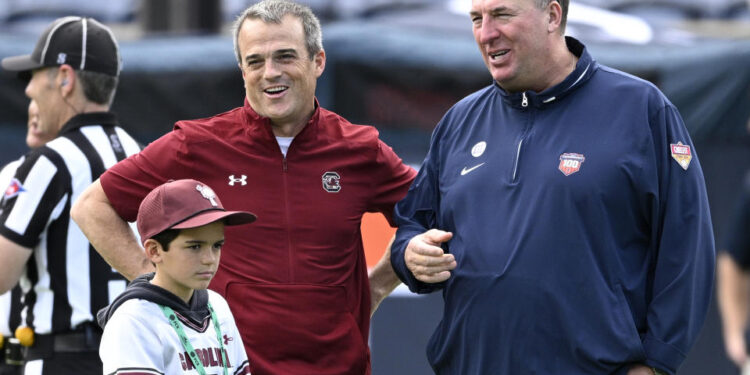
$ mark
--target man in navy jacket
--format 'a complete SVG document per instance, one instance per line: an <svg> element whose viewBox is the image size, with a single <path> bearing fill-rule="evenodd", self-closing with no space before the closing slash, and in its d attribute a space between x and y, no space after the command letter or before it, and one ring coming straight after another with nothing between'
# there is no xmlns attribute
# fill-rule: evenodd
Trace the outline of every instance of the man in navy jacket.
<svg viewBox="0 0 750 375"><path fill-rule="evenodd" d="M430 150L406 198L396 206L397 235L390 258L398 275L414 292L427 293L442 289L445 305L443 318L428 344L428 360L437 374L674 374L692 346L704 322L712 288L715 259L713 235L703 174L691 139L676 108L651 83L598 64L579 41L563 36L568 0L473 0L470 14L474 35L485 63L495 82L462 100L447 112L433 133Z"/></svg>

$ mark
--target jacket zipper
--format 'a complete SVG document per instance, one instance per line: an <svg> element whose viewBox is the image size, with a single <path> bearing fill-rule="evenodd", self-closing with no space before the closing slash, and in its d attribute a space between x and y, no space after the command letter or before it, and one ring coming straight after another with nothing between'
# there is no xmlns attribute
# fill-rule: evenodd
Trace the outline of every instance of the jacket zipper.
<svg viewBox="0 0 750 375"><path fill-rule="evenodd" d="M512 182L516 182L517 173L520 156L521 149L523 144L524 138L521 138L518 143L513 172L512 178Z"/></svg>
<svg viewBox="0 0 750 375"><path fill-rule="evenodd" d="M520 139L517 146L516 156L515 157L512 176L512 182L516 182L517 178L520 155L525 137L526 129L524 129ZM526 92L522 92L522 99L521 104L522 108L527 108L529 104L528 99Z"/></svg>
<svg viewBox="0 0 750 375"><path fill-rule="evenodd" d="M288 254L288 260L289 264L288 271L289 282L293 282L294 280L293 246L291 238L292 231L290 222L291 218L289 203L288 176L287 169L288 171L287 160L286 156L283 156L282 163L283 171L284 193L284 205L285 209L287 238Z"/></svg>

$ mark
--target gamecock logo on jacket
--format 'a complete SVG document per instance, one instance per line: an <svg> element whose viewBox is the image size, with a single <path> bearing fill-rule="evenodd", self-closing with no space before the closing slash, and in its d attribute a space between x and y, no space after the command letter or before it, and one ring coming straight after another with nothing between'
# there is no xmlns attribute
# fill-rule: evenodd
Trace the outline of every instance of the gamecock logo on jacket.
<svg viewBox="0 0 750 375"><path fill-rule="evenodd" d="M322 185L325 190L330 193L336 193L341 190L340 179L340 175L336 172L327 171L323 174L322 179Z"/></svg>

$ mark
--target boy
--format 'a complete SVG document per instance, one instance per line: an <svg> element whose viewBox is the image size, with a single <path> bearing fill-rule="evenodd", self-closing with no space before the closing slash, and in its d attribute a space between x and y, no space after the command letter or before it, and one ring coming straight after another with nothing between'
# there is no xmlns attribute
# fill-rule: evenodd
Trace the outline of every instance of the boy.
<svg viewBox="0 0 750 375"><path fill-rule="evenodd" d="M147 257L154 263L157 272L137 277L112 304L98 313L98 320L104 331L99 352L106 374L249 374L248 360L232 314L225 300L215 292L206 290L218 266L221 248L224 243L224 226L252 223L256 218L254 214L242 211L225 211L218 197L209 187L195 180L185 179L165 183L151 191L141 203L137 218L137 225Z"/></svg>

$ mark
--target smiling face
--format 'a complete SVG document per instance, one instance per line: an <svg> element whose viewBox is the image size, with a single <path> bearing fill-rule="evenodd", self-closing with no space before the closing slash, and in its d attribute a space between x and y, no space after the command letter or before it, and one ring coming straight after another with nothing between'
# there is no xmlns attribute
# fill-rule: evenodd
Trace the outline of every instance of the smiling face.
<svg viewBox="0 0 750 375"><path fill-rule="evenodd" d="M241 61L240 66L244 81L247 99L253 109L260 115L269 118L274 126L282 127L291 125L300 128L306 124L314 110L314 98L317 78L322 74L325 64L325 53L321 50L311 60L305 44L305 36L301 20L291 15L283 16L281 23L266 23L258 19L246 19L240 29L237 43Z"/></svg>
<svg viewBox="0 0 750 375"><path fill-rule="evenodd" d="M171 292L188 303L195 289L206 289L217 270L220 258L221 249L224 243L224 222L218 221L200 227L181 229L179 235L169 243L168 249L166 252L159 243L153 239L149 239L144 242L146 254L156 266L156 274L151 283L161 287Z"/></svg>
<svg viewBox="0 0 750 375"><path fill-rule="evenodd" d="M552 42L552 32L559 32L550 21L554 18L555 7L560 6L554 1L544 9L537 7L535 0L473 0L470 15L473 27L473 33L485 63L493 78L504 90L511 92L531 90L540 91L548 86L551 73L550 53Z"/></svg>

